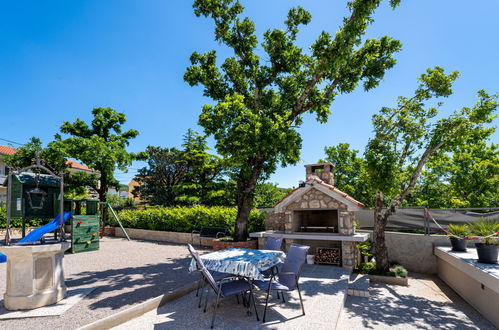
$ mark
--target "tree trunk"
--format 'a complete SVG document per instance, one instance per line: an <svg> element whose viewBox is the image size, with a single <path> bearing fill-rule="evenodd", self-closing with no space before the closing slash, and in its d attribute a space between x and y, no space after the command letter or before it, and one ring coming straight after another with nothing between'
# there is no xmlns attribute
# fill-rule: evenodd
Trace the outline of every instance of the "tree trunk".
<svg viewBox="0 0 499 330"><path fill-rule="evenodd" d="M387 221L387 217L383 213L383 193L379 191L376 194L376 201L374 215L374 227L373 231L376 265L377 270L384 271L389 271L389 265L388 254L385 242L385 229Z"/></svg>
<svg viewBox="0 0 499 330"><path fill-rule="evenodd" d="M258 179L261 173L261 161L252 159L250 169L251 173L248 177L242 168L237 185L237 203L238 211L235 225L234 238L237 241L246 241L248 237L247 228L248 219L253 205L254 193Z"/></svg>

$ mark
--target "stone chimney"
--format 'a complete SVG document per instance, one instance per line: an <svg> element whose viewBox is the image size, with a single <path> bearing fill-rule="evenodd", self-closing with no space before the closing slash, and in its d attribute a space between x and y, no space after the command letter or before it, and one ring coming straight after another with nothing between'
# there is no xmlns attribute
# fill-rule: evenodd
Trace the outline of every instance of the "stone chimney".
<svg viewBox="0 0 499 330"><path fill-rule="evenodd" d="M306 171L306 181L313 179L318 178L327 184L334 185L334 175L333 171L334 169L334 165L330 163L321 163L317 164L311 164L305 165Z"/></svg>

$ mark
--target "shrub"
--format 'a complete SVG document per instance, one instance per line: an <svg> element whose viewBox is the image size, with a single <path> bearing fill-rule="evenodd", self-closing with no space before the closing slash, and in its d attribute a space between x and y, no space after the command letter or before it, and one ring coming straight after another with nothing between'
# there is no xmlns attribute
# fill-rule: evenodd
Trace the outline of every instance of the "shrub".
<svg viewBox="0 0 499 330"><path fill-rule="evenodd" d="M499 232L499 221L488 218L483 218L483 219L470 223L471 234L482 237L488 236ZM488 237L483 240L484 243L490 245L496 244L498 237L496 236L494 237Z"/></svg>
<svg viewBox="0 0 499 330"><path fill-rule="evenodd" d="M32 219L26 219L26 227L38 227L49 222L52 219L42 219L34 218ZM0 229L2 229L6 228L6 222L7 216L6 207L4 206L0 206ZM20 218L12 218L11 221L11 228L21 228L22 226L22 219Z"/></svg>
<svg viewBox="0 0 499 330"><path fill-rule="evenodd" d="M469 236L470 234L469 226L466 224L459 225L449 224L448 229L449 233L453 235L461 238L465 238Z"/></svg>
<svg viewBox="0 0 499 330"><path fill-rule="evenodd" d="M229 229L232 236L233 232L237 213L237 208L233 207L222 207L218 206L210 207L203 206L183 207L160 207L148 208L144 210L123 210L118 212L118 216L124 227L132 228L164 231L183 232L189 233L204 226L216 226L225 227ZM264 230L265 213L260 212L255 209L251 211L248 222L248 228L249 232L259 231ZM118 225L114 218L110 217L112 227Z"/></svg>

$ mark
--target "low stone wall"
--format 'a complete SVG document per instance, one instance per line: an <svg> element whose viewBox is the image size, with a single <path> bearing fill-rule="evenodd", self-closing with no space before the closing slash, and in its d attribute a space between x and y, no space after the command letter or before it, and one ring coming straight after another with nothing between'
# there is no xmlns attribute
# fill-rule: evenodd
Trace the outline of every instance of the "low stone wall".
<svg viewBox="0 0 499 330"><path fill-rule="evenodd" d="M450 242L447 236L439 235L434 235L426 236L422 234L416 234L392 232L386 232L385 235L387 248L390 261L398 263L405 267L409 271L430 274L437 274L437 259L433 252L434 246L449 246ZM358 231L361 232L369 232L367 231Z"/></svg>
<svg viewBox="0 0 499 330"><path fill-rule="evenodd" d="M199 234L194 234L177 232L157 231L140 229L124 228L131 239L138 239L156 241L176 243L182 244L193 243L199 246L200 242ZM212 247L213 243L212 244L213 239L209 238L201 238L201 245L203 246ZM115 237L126 237L123 231L120 227L115 227Z"/></svg>

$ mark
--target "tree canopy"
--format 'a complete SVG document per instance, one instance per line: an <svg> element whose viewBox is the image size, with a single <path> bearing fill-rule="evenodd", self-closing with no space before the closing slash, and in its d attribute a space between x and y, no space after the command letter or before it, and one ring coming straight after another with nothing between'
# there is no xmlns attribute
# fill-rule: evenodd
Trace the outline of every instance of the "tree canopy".
<svg viewBox="0 0 499 330"><path fill-rule="evenodd" d="M366 91L377 86L387 70L396 65L392 55L401 49L401 43L386 36L376 39L362 39L369 24L373 22L373 13L382 0L354 0L347 3L350 13L334 36L324 30L310 46L309 51L305 51L295 44L300 25L307 25L311 20L311 14L301 7L290 9L283 27L267 30L259 47L254 24L248 17L242 17L243 7L239 1L227 0L196 0L193 4L195 15L211 18L215 25L215 40L231 49L234 53L219 64L215 50L202 54L195 51L191 56L191 65L184 74L184 78L191 86L204 85L204 95L214 100L214 105L205 105L199 118L199 123L216 141L216 150L236 168L236 195L238 210L235 234L236 240L244 240L247 236L247 218L252 205L257 182L265 179L280 165L284 166L298 162L300 156L301 138L296 128L302 124L304 113L313 113L319 122L326 122L330 113L330 107L337 94L350 93L361 83ZM399 1L390 1L394 8Z"/></svg>
<svg viewBox="0 0 499 330"><path fill-rule="evenodd" d="M98 193L100 201L105 201L107 191L110 186L116 187L118 183L114 176L115 169L127 171L127 167L130 166L132 161L137 159L137 155L126 150L130 140L138 136L138 131L131 129L123 132L122 127L126 121L126 115L109 108L95 108L92 110L93 120L89 125L80 119L77 119L72 123L65 121L60 128L61 133L69 135L70 136L64 139L58 133L55 138L54 146L61 150L69 157L77 159L90 168L99 171L99 184L93 187Z"/></svg>

